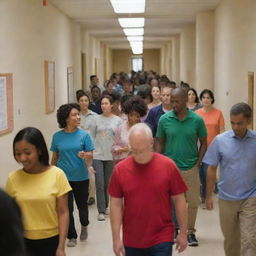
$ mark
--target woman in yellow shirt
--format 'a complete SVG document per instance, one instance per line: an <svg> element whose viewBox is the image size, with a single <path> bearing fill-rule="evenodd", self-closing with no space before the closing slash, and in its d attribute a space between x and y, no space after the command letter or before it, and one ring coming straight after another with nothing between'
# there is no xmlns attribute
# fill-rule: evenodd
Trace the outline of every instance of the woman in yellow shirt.
<svg viewBox="0 0 256 256"><path fill-rule="evenodd" d="M38 129L31 127L27 127L18 132L13 141L13 152L15 160L24 167L10 174L7 181L6 188L7 193L15 199L21 208L24 228L24 237L28 256L65 256L65 241L67 234L69 216L68 212L67 195L71 188L62 170L54 166L49 166L49 156L46 144L42 134Z"/></svg>

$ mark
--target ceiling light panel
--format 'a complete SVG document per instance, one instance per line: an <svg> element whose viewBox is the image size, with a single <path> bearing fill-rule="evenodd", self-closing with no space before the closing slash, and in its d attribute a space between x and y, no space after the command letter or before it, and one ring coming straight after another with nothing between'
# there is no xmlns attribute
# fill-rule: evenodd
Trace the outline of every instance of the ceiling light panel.
<svg viewBox="0 0 256 256"><path fill-rule="evenodd" d="M144 37L142 36L128 36L127 39L129 42L139 41L143 41L144 39Z"/></svg>
<svg viewBox="0 0 256 256"><path fill-rule="evenodd" d="M123 29L124 32L126 36L143 36L144 34L144 28L129 28L127 29Z"/></svg>
<svg viewBox="0 0 256 256"><path fill-rule="evenodd" d="M120 27L127 28L133 28L140 27L138 28L144 27L145 19L143 18L119 18L118 20L120 25L122 26Z"/></svg>
<svg viewBox="0 0 256 256"><path fill-rule="evenodd" d="M115 13L144 13L145 11L145 0L110 0L111 3L113 7Z"/></svg>

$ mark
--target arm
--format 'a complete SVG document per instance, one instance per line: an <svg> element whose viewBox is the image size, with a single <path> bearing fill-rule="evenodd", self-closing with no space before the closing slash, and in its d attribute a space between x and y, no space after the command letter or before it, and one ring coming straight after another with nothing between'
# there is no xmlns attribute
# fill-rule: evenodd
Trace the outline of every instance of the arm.
<svg viewBox="0 0 256 256"><path fill-rule="evenodd" d="M122 224L123 210L123 200L122 198L118 198L110 197L110 218L112 233L113 245L113 249L116 256L124 256L125 254L123 243L121 240L120 235L121 228Z"/></svg>
<svg viewBox="0 0 256 256"><path fill-rule="evenodd" d="M212 194L214 190L216 179L217 166L213 166L209 165L207 170L206 193L206 208L209 210L213 209L213 205Z"/></svg>
<svg viewBox="0 0 256 256"><path fill-rule="evenodd" d="M180 232L176 239L176 249L177 249L179 253L185 250L187 246L187 222L188 216L186 202L184 194L182 194L184 193L173 196L172 195L172 199L175 207L175 210L177 218L180 228Z"/></svg>
<svg viewBox="0 0 256 256"><path fill-rule="evenodd" d="M165 140L164 138L158 137L157 136L155 151L159 153L162 153L164 148Z"/></svg>
<svg viewBox="0 0 256 256"><path fill-rule="evenodd" d="M196 165L199 166L202 161L204 155L207 149L207 137L199 137L200 146L198 156L198 160Z"/></svg>
<svg viewBox="0 0 256 256"><path fill-rule="evenodd" d="M59 238L59 242L56 253L56 256L65 256L65 241L67 236L69 219L68 202L68 198L67 194L65 194L57 198L57 212L58 220Z"/></svg>
<svg viewBox="0 0 256 256"><path fill-rule="evenodd" d="M220 127L220 133L223 133L225 130L225 126L221 126L223 127Z"/></svg>
<svg viewBox="0 0 256 256"><path fill-rule="evenodd" d="M52 154L51 165L55 165L56 166L58 160L58 156L59 157L57 152L53 152Z"/></svg>

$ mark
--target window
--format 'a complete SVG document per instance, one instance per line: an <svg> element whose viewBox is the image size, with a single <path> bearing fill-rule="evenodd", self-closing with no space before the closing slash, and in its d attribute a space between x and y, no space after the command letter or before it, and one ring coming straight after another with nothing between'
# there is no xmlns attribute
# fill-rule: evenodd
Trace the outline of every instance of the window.
<svg viewBox="0 0 256 256"><path fill-rule="evenodd" d="M132 57L132 70L136 72L144 70L143 69L143 58L141 57Z"/></svg>

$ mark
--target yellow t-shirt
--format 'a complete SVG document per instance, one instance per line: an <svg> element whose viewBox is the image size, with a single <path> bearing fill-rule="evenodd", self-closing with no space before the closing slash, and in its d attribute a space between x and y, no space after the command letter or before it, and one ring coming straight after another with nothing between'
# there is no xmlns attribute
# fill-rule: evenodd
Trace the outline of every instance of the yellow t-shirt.
<svg viewBox="0 0 256 256"><path fill-rule="evenodd" d="M31 174L27 173L21 169L14 172L9 175L6 186L6 191L11 197L15 198L21 209L23 217L24 233L24 237L30 239L42 239L54 236L58 234L58 218L56 210L56 198L65 194L72 189L71 188L63 171L55 166L51 166L47 171L37 174Z"/></svg>

